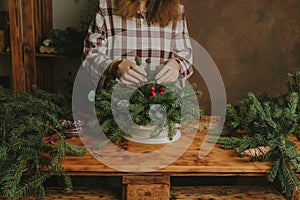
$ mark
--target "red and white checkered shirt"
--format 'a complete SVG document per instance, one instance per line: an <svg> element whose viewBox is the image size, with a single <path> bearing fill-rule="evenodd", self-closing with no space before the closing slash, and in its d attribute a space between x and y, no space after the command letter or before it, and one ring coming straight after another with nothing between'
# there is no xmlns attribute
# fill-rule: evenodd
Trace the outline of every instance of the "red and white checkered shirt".
<svg viewBox="0 0 300 200"><path fill-rule="evenodd" d="M187 27L183 5L179 5L182 12L182 18L175 22L171 22L167 27L161 27L157 24L148 24L143 13L137 13L136 17L131 19L125 19L118 15L117 14L117 8L115 0L99 0L99 6L94 18L89 28L87 36L85 40L83 58L85 59L83 63L87 60L96 67L90 69L95 76L101 71L107 67L114 61L123 58L125 58L134 62L136 56L140 57L143 64L147 58L151 58L151 65L156 66L164 63L170 59L175 59L180 64L182 77L185 81L192 73L192 49Z"/></svg>

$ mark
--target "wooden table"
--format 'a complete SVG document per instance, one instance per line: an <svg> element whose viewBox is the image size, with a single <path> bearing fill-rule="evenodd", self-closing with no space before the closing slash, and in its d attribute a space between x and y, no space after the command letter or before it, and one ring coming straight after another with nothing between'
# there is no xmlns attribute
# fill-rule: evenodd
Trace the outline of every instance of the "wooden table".
<svg viewBox="0 0 300 200"><path fill-rule="evenodd" d="M199 158L199 154L200 148L206 135L205 130L200 131L198 130L195 138L189 147L178 159L167 166L157 170L146 173L136 173L120 171L111 168L103 164L90 153L88 153L84 156L80 157L67 157L62 163L65 169L70 175L77 176L123 176L123 197L129 199L135 199L144 195L152 196L148 199L169 199L170 193L170 176L236 176L265 176L270 167L271 162L251 162L248 157L240 158L234 150L224 150L220 145L216 144L210 153L202 159ZM155 151L164 147L166 145L146 145L127 141L117 145L121 148L113 152L110 150L104 150L108 147L105 147L99 154L100 158L107 155L112 156L120 154L120 149L130 152L147 153ZM126 160L135 159L128 156L117 158L116 163L120 162L122 166L122 160L117 159L123 159L124 163ZM77 138L71 140L72 143L82 145L81 139ZM189 135L189 130L181 130L183 135ZM179 140L174 143L179 145L181 141ZM148 163L147 166L152 164Z"/></svg>
<svg viewBox="0 0 300 200"><path fill-rule="evenodd" d="M147 175L156 175L177 176L255 176L264 176L270 167L270 162L251 162L249 158L240 158L234 150L224 150L218 143L205 158L201 159L198 157L200 149L205 133L203 132L199 132L191 146L187 150L179 159L172 163L170 165L156 171L147 173ZM103 164L90 153L88 153L84 156L80 157L68 157L61 163L69 174L76 176L80 176L82 175L87 176L91 175L96 176L122 176L130 174L125 172L118 171ZM128 151L133 152L141 151L143 148L145 153L156 150L162 147L164 145L151 145L139 144L132 142L125 142L119 145ZM82 143L79 138L72 139L72 143L82 145ZM119 152L113 152L117 154ZM124 158L125 160L130 158Z"/></svg>

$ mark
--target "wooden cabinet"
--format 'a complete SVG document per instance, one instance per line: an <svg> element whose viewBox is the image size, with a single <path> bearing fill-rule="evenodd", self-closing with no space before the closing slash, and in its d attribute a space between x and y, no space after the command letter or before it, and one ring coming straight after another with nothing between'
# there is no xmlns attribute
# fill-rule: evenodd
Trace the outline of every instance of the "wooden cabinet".
<svg viewBox="0 0 300 200"><path fill-rule="evenodd" d="M14 91L30 91L31 85L37 85L45 89L49 89L51 85L47 85L44 78L48 78L42 74L45 74L44 69L37 64L37 57L39 57L37 50L37 48L41 43L42 38L52 29L52 0L8 0L8 5L10 28L11 63L12 81L12 87Z"/></svg>

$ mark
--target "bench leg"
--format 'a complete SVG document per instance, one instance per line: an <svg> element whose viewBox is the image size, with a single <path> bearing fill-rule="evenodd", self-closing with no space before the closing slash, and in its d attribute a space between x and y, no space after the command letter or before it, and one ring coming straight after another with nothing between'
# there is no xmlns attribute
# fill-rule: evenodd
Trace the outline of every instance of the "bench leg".
<svg viewBox="0 0 300 200"><path fill-rule="evenodd" d="M152 199L159 200L169 200L170 196L170 177L168 176L142 176L136 175L138 176L123 176L123 200L154 200Z"/></svg>

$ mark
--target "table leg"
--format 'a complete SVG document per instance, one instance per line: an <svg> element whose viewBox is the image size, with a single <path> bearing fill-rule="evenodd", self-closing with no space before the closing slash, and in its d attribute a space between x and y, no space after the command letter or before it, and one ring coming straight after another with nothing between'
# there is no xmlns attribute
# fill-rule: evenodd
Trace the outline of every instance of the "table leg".
<svg viewBox="0 0 300 200"><path fill-rule="evenodd" d="M128 176L123 176L123 200L138 200L136 199L143 200L169 200L170 196L170 177L168 176L139 176L141 175L134 176L130 175Z"/></svg>

